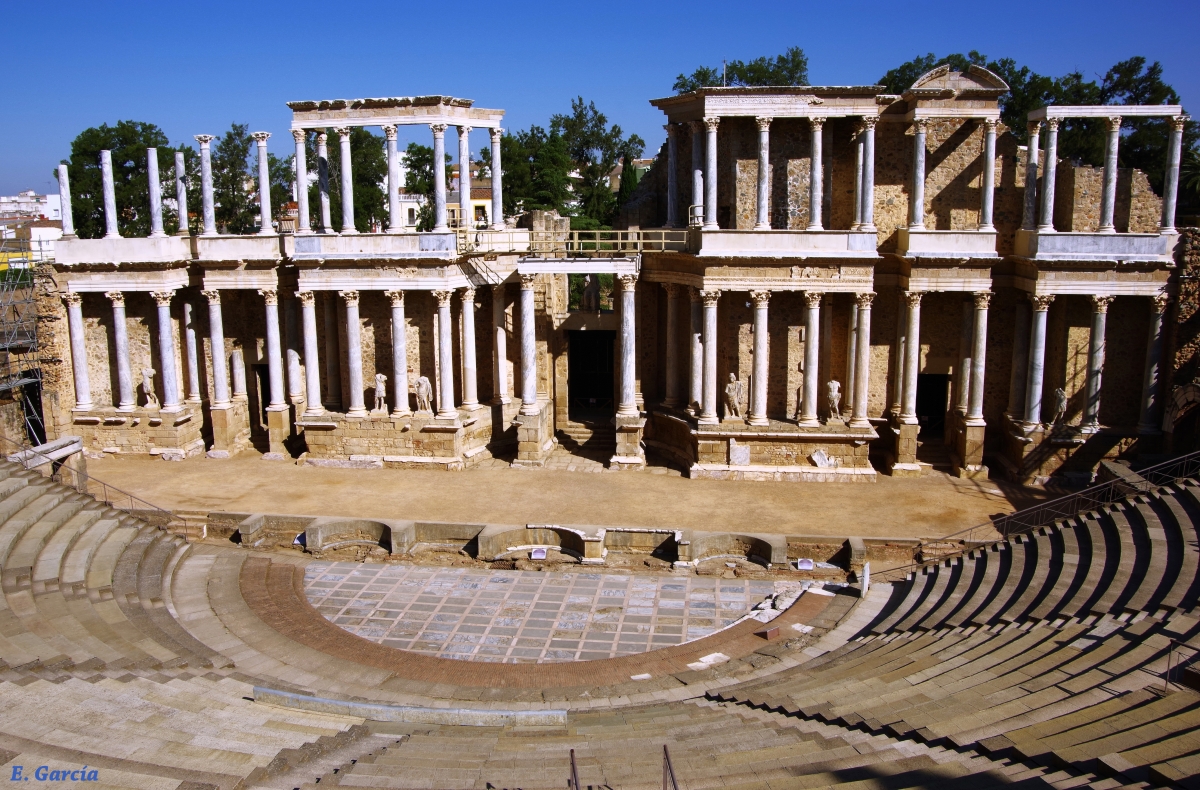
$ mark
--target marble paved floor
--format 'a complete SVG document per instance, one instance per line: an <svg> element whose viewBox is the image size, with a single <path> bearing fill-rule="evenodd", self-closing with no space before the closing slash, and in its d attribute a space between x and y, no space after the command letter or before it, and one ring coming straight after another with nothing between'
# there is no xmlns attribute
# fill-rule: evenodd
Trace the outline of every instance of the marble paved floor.
<svg viewBox="0 0 1200 790"><path fill-rule="evenodd" d="M690 576L660 576L441 568L391 564L315 562L307 565L305 583L308 599L326 618L350 632L384 645L445 658L514 663L600 659L643 652L698 639L735 622L775 590L774 582Z"/></svg>

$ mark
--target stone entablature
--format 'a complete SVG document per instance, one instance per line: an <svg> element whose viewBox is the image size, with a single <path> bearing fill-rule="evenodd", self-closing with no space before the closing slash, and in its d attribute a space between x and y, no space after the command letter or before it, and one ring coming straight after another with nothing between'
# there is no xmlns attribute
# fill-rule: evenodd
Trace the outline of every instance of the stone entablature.
<svg viewBox="0 0 1200 790"><path fill-rule="evenodd" d="M651 104L665 112L670 122L677 123L712 117L726 117L819 118L878 115L880 106L893 102L897 97L884 94L882 86L800 86L793 87L706 87L683 95L652 100Z"/></svg>
<svg viewBox="0 0 1200 790"><path fill-rule="evenodd" d="M320 129L342 126L374 126L416 124L466 125L479 128L498 128L504 116L504 110L474 107L474 100L435 95L429 96L377 98L369 99L342 99L311 101L291 101L286 104L293 112L292 129Z"/></svg>

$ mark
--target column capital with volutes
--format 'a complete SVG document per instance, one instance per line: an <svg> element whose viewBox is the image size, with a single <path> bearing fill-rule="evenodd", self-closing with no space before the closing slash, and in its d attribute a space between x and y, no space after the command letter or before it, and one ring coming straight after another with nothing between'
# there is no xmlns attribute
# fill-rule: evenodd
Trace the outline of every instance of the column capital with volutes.
<svg viewBox="0 0 1200 790"><path fill-rule="evenodd" d="M815 291L804 291L804 298L806 305L809 309L816 309L820 307L824 294L823 292Z"/></svg>
<svg viewBox="0 0 1200 790"><path fill-rule="evenodd" d="M64 292L61 296L68 307L77 307L81 305L81 294L76 292Z"/></svg>
<svg viewBox="0 0 1200 790"><path fill-rule="evenodd" d="M664 130L667 134L668 138L675 138L677 134L677 125L669 123L663 126Z"/></svg>
<svg viewBox="0 0 1200 790"><path fill-rule="evenodd" d="M150 296L155 300L156 304L160 307L169 306L174 295L175 291L173 290L168 290L166 291L160 291L150 292Z"/></svg>
<svg viewBox="0 0 1200 790"><path fill-rule="evenodd" d="M1113 302L1114 297L1110 295L1092 295L1091 300L1094 313L1107 313L1108 307Z"/></svg>
<svg viewBox="0 0 1200 790"><path fill-rule="evenodd" d="M716 132L720 124L720 117L704 117L703 122L706 129L711 132Z"/></svg>
<svg viewBox="0 0 1200 790"><path fill-rule="evenodd" d="M870 308L876 293L872 292L863 292L861 293L856 293L855 296L856 303L859 308Z"/></svg>
<svg viewBox="0 0 1200 790"><path fill-rule="evenodd" d="M357 307L359 303L359 291L355 290L347 290L343 291L338 291L339 295L347 305Z"/></svg>
<svg viewBox="0 0 1200 790"><path fill-rule="evenodd" d="M453 292L448 290L435 290L431 292L434 298L437 300L439 307L449 307L450 305Z"/></svg>
<svg viewBox="0 0 1200 790"><path fill-rule="evenodd" d="M763 308L767 306L770 300L771 292L766 290L755 290L750 292L750 298L755 308Z"/></svg>
<svg viewBox="0 0 1200 790"><path fill-rule="evenodd" d="M434 123L429 125L429 127L435 137L442 136L448 128L448 125L444 123Z"/></svg>
<svg viewBox="0 0 1200 790"><path fill-rule="evenodd" d="M1163 313L1170 301L1170 295L1164 291L1156 294L1151 298L1152 305L1155 312L1159 314Z"/></svg>
<svg viewBox="0 0 1200 790"><path fill-rule="evenodd" d="M985 118L983 121L983 125L986 132L994 133L996 131L998 124L998 119L992 118Z"/></svg>
<svg viewBox="0 0 1200 790"><path fill-rule="evenodd" d="M264 131L259 131L251 134L251 136L259 146L265 146L268 140L271 136L271 133Z"/></svg>
<svg viewBox="0 0 1200 790"><path fill-rule="evenodd" d="M292 129L291 132L295 143L300 144L305 143L307 136L307 130L303 129Z"/></svg>
<svg viewBox="0 0 1200 790"><path fill-rule="evenodd" d="M769 131L773 118L769 116L756 116L755 119L756 124L759 131Z"/></svg>
<svg viewBox="0 0 1200 790"><path fill-rule="evenodd" d="M669 298L677 298L681 290L682 286L674 283L660 283Z"/></svg>
<svg viewBox="0 0 1200 790"><path fill-rule="evenodd" d="M520 286L522 290L532 290L537 276L533 274L519 274L520 282Z"/></svg>
<svg viewBox="0 0 1200 790"><path fill-rule="evenodd" d="M112 302L113 306L119 306L123 307L125 304L125 296L123 291L108 291L104 295Z"/></svg>
<svg viewBox="0 0 1200 790"><path fill-rule="evenodd" d="M405 292L402 290L389 290L384 292L385 297L388 298L392 307L404 307Z"/></svg>
<svg viewBox="0 0 1200 790"><path fill-rule="evenodd" d="M265 304L269 306L274 305L278 305L279 300L278 295L278 291L274 289L259 289L258 294L263 297Z"/></svg>
<svg viewBox="0 0 1200 790"><path fill-rule="evenodd" d="M351 129L347 127L338 127L334 129L334 133L338 134L340 139L344 141L348 141L351 131Z"/></svg>
<svg viewBox="0 0 1200 790"><path fill-rule="evenodd" d="M209 147L210 143L215 139L215 135L203 134L194 135L194 139L199 143L202 149Z"/></svg>
<svg viewBox="0 0 1200 790"><path fill-rule="evenodd" d="M992 291L981 291L972 293L973 302L975 309L987 309L993 296Z"/></svg>
<svg viewBox="0 0 1200 790"><path fill-rule="evenodd" d="M397 138L397 127L393 124L386 124L381 127L385 135L386 141L395 141Z"/></svg>
<svg viewBox="0 0 1200 790"><path fill-rule="evenodd" d="M217 289L209 289L207 290L202 290L201 295L207 300L210 305L221 305L221 291Z"/></svg>
<svg viewBox="0 0 1200 790"><path fill-rule="evenodd" d="M912 121L912 126L915 133L927 133L931 122L927 119L919 118Z"/></svg>
<svg viewBox="0 0 1200 790"><path fill-rule="evenodd" d="M1028 121L1027 124L1026 130L1031 139L1040 133L1042 124L1041 121Z"/></svg>
<svg viewBox="0 0 1200 790"><path fill-rule="evenodd" d="M489 130L490 137L493 143L498 143L502 137L504 130L500 127L490 127Z"/></svg>
<svg viewBox="0 0 1200 790"><path fill-rule="evenodd" d="M700 298L706 306L716 306L720 298L721 292L720 290L701 290L699 293Z"/></svg>
<svg viewBox="0 0 1200 790"><path fill-rule="evenodd" d="M1182 132L1189 118L1188 116L1184 115L1170 117L1168 120L1171 130L1177 132Z"/></svg>
<svg viewBox="0 0 1200 790"><path fill-rule="evenodd" d="M878 120L877 116L864 116L861 121L864 131L874 130Z"/></svg>
<svg viewBox="0 0 1200 790"><path fill-rule="evenodd" d="M1060 118L1048 118L1045 123L1048 131L1053 132L1057 132L1060 124Z"/></svg>
<svg viewBox="0 0 1200 790"><path fill-rule="evenodd" d="M473 286L466 286L460 290L460 298L463 305L467 305L473 302L476 292L476 288Z"/></svg>
<svg viewBox="0 0 1200 790"><path fill-rule="evenodd" d="M920 305L924 292L920 291L907 291L902 294L902 296L908 307L913 308L917 307Z"/></svg>
<svg viewBox="0 0 1200 790"><path fill-rule="evenodd" d="M326 145L328 140L328 134L326 130L319 130L317 134L317 141L318 145Z"/></svg>
<svg viewBox="0 0 1200 790"><path fill-rule="evenodd" d="M456 127L459 134L463 136L469 135L469 134L473 129L473 127L466 125L460 125Z"/></svg>
<svg viewBox="0 0 1200 790"><path fill-rule="evenodd" d="M630 290L635 288L638 280L638 275L634 274L620 274L615 278L620 284L622 290Z"/></svg>
<svg viewBox="0 0 1200 790"><path fill-rule="evenodd" d="M302 305L306 306L315 305L315 293L311 290L297 290L296 295Z"/></svg>
<svg viewBox="0 0 1200 790"><path fill-rule="evenodd" d="M1118 115L1109 116L1105 119L1106 129L1109 133L1119 132L1122 124L1122 117Z"/></svg>
<svg viewBox="0 0 1200 790"><path fill-rule="evenodd" d="M810 127L813 131L819 131L823 128L826 119L822 117L809 117L808 120Z"/></svg>
<svg viewBox="0 0 1200 790"><path fill-rule="evenodd" d="M1042 312L1048 311L1055 298L1054 294L1041 294L1043 295L1030 294L1029 297L1035 311Z"/></svg>

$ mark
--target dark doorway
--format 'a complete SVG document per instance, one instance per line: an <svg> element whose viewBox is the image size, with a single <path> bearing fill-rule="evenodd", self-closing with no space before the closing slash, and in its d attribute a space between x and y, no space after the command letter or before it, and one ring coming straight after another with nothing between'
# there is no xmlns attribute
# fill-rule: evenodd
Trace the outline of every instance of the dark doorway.
<svg viewBox="0 0 1200 790"><path fill-rule="evenodd" d="M921 437L923 441L942 438L944 433L945 414L947 409L950 378L949 374L918 374L917 382L916 410L921 430Z"/></svg>
<svg viewBox="0 0 1200 790"><path fill-rule="evenodd" d="M269 366L265 364L252 364L249 371L251 378L248 389L251 437L251 444L261 452L267 452L269 448L269 435L266 409L270 402L270 389Z"/></svg>
<svg viewBox="0 0 1200 790"><path fill-rule="evenodd" d="M575 330L568 332L569 351L568 382L569 420L581 422L589 422L611 417L614 413L614 352L615 332L600 330Z"/></svg>

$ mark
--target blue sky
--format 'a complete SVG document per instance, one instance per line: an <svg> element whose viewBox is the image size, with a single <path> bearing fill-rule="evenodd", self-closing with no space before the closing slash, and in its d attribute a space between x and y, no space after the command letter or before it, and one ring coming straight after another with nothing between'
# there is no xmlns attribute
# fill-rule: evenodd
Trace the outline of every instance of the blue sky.
<svg viewBox="0 0 1200 790"><path fill-rule="evenodd" d="M1186 106L1200 117L1200 2L1158 2L922 2L717 2L542 4L495 0L489 3L408 0L403 3L75 2L7 2L5 7L5 58L9 66L4 124L0 124L0 194L51 189L50 174L79 130L123 118L157 123L176 145L199 133L221 133L234 121L272 132L271 151L290 152L288 100L410 95L440 93L472 98L481 106L506 109L508 128L523 128L568 110L572 96L582 95L626 130L639 133L654 151L663 138L661 115L647 100L668 95L675 76L703 64L777 54L794 45L807 51L813 84L870 84L891 67L922 53L978 50L992 57L1011 57L1040 73L1058 75L1074 69L1096 77L1117 61L1137 54L1160 62ZM429 143L423 126L408 138Z"/></svg>

